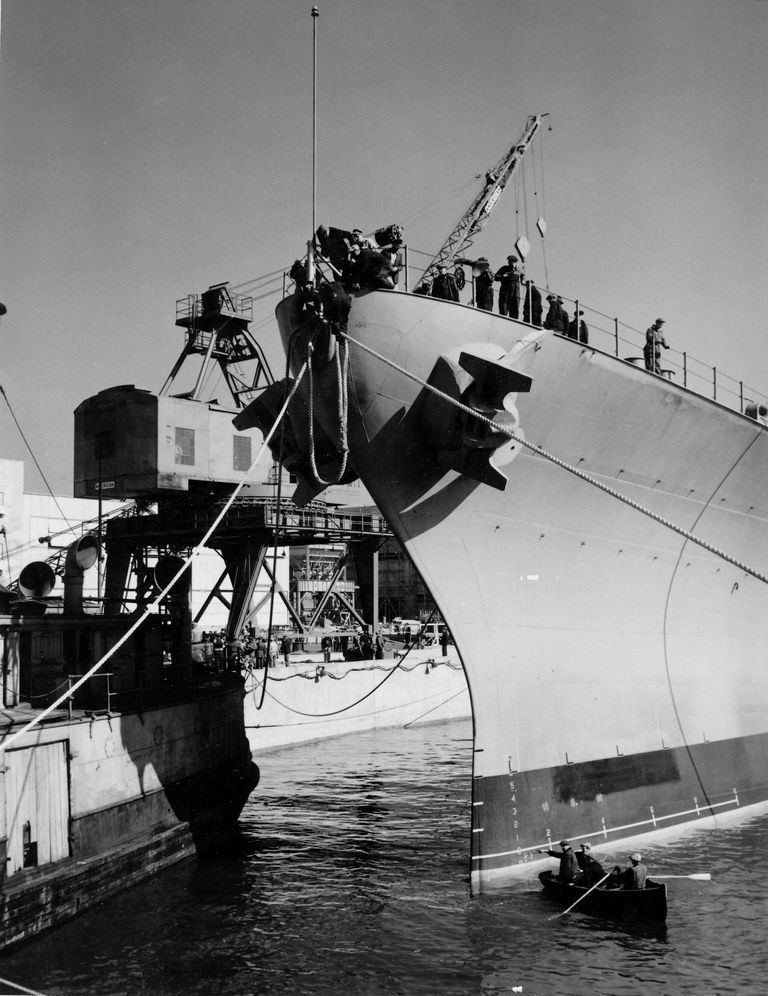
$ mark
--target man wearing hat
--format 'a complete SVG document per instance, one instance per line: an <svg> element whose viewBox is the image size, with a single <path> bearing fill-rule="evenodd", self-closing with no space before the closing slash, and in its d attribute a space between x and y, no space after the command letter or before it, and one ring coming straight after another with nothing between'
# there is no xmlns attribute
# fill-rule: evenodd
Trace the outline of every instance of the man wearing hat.
<svg viewBox="0 0 768 996"><path fill-rule="evenodd" d="M437 265L437 275L434 280L432 286L431 295L432 297L459 302L459 292L455 277L447 271L446 266L442 263Z"/></svg>
<svg viewBox="0 0 768 996"><path fill-rule="evenodd" d="M490 264L486 257L482 256L472 263L472 271L474 282L476 307L488 311L493 311L493 290L494 276L490 268Z"/></svg>
<svg viewBox="0 0 768 996"><path fill-rule="evenodd" d="M589 337L587 325L581 317L585 313L581 310L579 310L569 324L567 336L584 344L588 344Z"/></svg>
<svg viewBox="0 0 768 996"><path fill-rule="evenodd" d="M524 305L524 321L537 327L541 327L542 323L542 304L541 293L535 285L534 281L529 279L525 281L526 291Z"/></svg>
<svg viewBox="0 0 768 996"><path fill-rule="evenodd" d="M499 299L498 297L499 314L517 319L519 316L519 309L521 270L517 258L513 253L507 256L507 263L495 273L494 279L500 282Z"/></svg>
<svg viewBox="0 0 768 996"><path fill-rule="evenodd" d="M668 349L668 345L665 340L661 326L666 322L661 318L657 318L653 325L646 330L646 342L644 348L644 357L646 369L660 375L662 373L660 360L661 348Z"/></svg>
<svg viewBox="0 0 768 996"><path fill-rule="evenodd" d="M621 888L626 889L644 889L646 885L647 873L647 869L642 860L642 854L635 852L629 855L630 866L622 871L617 865L614 869L614 874L618 877Z"/></svg>
<svg viewBox="0 0 768 996"><path fill-rule="evenodd" d="M563 335L567 329L567 322L564 316L564 310L561 303L562 299L553 294L547 294L547 300L549 303L549 309L544 324L544 328L549 329Z"/></svg>
<svg viewBox="0 0 768 996"><path fill-rule="evenodd" d="M558 879L562 882L572 882L577 876L579 872L579 867L576 857L570 844L567 840L563 840L558 843L562 851L555 851L551 849L538 849L538 853L543 853L559 859L559 863Z"/></svg>
<svg viewBox="0 0 768 996"><path fill-rule="evenodd" d="M592 855L591 850L591 846L587 841L580 844L581 850L575 854L578 865L581 870L581 877L578 884L590 886L598 882L605 877L606 873L602 865Z"/></svg>

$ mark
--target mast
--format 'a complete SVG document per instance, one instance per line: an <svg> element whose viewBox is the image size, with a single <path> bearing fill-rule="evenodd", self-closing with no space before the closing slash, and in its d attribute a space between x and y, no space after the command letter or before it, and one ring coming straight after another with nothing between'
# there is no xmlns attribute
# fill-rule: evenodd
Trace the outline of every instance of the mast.
<svg viewBox="0 0 768 996"><path fill-rule="evenodd" d="M438 264L450 265L456 256L464 253L473 242L476 235L480 232L540 126L545 115L530 115L519 139L485 176L484 186L470 204L422 275L421 280L431 280L436 276Z"/></svg>
<svg viewBox="0 0 768 996"><path fill-rule="evenodd" d="M315 234L317 229L316 218L316 152L317 140L316 136L317 106L317 20L319 16L318 6L314 5L311 12L313 28L313 49L312 72L313 77L312 92L312 235L307 245L306 281L309 286L315 286Z"/></svg>

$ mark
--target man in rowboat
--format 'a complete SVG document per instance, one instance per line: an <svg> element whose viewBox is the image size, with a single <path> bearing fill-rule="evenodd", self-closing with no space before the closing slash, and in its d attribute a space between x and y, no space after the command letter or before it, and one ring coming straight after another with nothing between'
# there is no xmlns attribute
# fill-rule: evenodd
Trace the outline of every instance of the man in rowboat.
<svg viewBox="0 0 768 996"><path fill-rule="evenodd" d="M563 840L558 843L562 851L555 851L551 849L538 849L538 853L545 853L552 857L558 858L560 862L558 874L558 879L562 882L571 882L576 878L579 873L579 866L575 855L570 844L567 840Z"/></svg>
<svg viewBox="0 0 768 996"><path fill-rule="evenodd" d="M643 889L646 887L647 869L643 863L641 854L634 852L629 856L630 866L622 871L619 866L615 866L612 876L608 881L608 887L618 887L624 889Z"/></svg>
<svg viewBox="0 0 768 996"><path fill-rule="evenodd" d="M578 880L578 884L588 886L593 885L605 877L606 873L602 865L591 855L591 845L586 842L580 845L581 851L575 854L578 865L581 870L581 876Z"/></svg>

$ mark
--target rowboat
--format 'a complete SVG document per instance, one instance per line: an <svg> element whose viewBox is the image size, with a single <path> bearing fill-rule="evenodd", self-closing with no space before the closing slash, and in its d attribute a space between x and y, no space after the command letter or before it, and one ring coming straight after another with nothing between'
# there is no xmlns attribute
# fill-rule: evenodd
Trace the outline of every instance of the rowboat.
<svg viewBox="0 0 768 996"><path fill-rule="evenodd" d="M569 907L578 902L578 909L583 912L615 919L629 918L665 921L667 914L666 884L648 880L645 889L630 889L598 887L590 891L590 887L571 882L561 882L552 871L543 871L538 876L546 894L560 901L564 906Z"/></svg>

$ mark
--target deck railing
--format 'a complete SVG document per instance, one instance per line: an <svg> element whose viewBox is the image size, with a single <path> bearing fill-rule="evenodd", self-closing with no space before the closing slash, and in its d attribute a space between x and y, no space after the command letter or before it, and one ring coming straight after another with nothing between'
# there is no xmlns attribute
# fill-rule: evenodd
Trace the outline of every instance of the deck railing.
<svg viewBox="0 0 768 996"><path fill-rule="evenodd" d="M726 407L746 415L768 426L768 394L683 351L671 347L661 350L661 375L646 369L648 376L662 376L703 397L711 399ZM538 287L542 297L543 310L542 323L547 319L547 294L554 294L562 300L570 322L577 310L584 312L582 318L588 327L589 333L588 345L595 350L614 356L645 369L643 348L646 341L645 332L584 303L580 298L571 298L551 288ZM415 291L426 264L433 258L434 254L412 249L406 245L402 247L403 269L399 275L397 290L409 292ZM470 274L460 292L460 303L474 306L474 281ZM283 296L293 292L294 286L286 272L283 283ZM338 279L330 270L326 275L327 279ZM522 322L522 300L520 310Z"/></svg>
<svg viewBox="0 0 768 996"><path fill-rule="evenodd" d="M731 409L755 418L765 424L768 413L768 392L759 390L684 351L671 347L661 350L662 376L704 397L709 398ZM610 316L586 304L578 298L571 298L552 289L539 287L544 305L542 320L546 319L547 307L546 298L549 293L556 294L564 303L570 322L578 309L584 312L582 318L588 326L590 347L645 368L643 349L646 340L645 331L635 328L616 317ZM405 268L400 278L401 290L414 290L424 266L417 265L417 260L431 261L432 254L405 248L404 253ZM470 275L460 296L461 303L474 304L474 289L472 279ZM660 376L651 371L647 371L649 376ZM494 293L494 305L498 299Z"/></svg>

